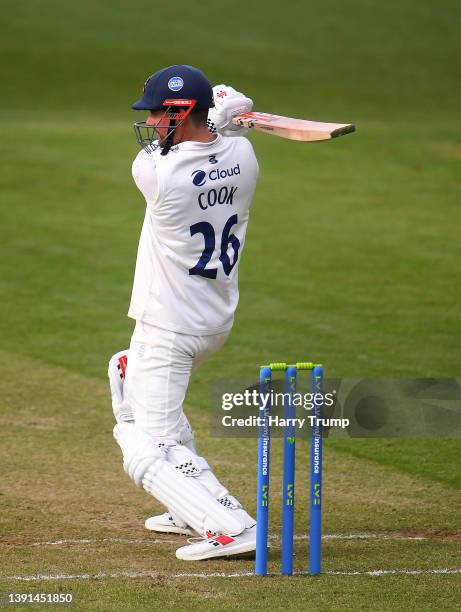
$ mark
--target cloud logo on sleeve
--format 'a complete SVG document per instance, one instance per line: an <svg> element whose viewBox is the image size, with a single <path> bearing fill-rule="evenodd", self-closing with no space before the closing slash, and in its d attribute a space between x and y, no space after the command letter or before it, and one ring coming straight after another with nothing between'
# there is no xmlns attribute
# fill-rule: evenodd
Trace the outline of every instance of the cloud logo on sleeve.
<svg viewBox="0 0 461 612"><path fill-rule="evenodd" d="M192 172L192 181L195 186L201 186L205 184L206 180L206 172L202 170L195 170L197 171Z"/></svg>

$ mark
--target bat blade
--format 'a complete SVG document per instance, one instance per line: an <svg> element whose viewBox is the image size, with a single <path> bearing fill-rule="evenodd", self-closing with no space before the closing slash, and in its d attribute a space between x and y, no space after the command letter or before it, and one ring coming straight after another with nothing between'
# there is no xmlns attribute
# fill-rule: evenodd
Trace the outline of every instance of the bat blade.
<svg viewBox="0 0 461 612"><path fill-rule="evenodd" d="M318 122L305 120L258 112L248 112L233 118L232 122L236 125L245 127L288 139L302 141L312 142L332 139L355 131L355 125L351 124L342 124Z"/></svg>

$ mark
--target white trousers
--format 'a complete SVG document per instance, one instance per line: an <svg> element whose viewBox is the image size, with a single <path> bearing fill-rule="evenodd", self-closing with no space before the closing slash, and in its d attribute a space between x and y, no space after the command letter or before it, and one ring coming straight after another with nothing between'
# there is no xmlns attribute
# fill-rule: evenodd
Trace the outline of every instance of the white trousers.
<svg viewBox="0 0 461 612"><path fill-rule="evenodd" d="M188 423L183 411L183 403L192 371L197 369L202 362L224 345L230 331L210 336L193 336L166 330L138 321L131 340L129 357L124 388L125 397L132 410L136 425L157 438L163 438L185 443L181 437Z"/></svg>

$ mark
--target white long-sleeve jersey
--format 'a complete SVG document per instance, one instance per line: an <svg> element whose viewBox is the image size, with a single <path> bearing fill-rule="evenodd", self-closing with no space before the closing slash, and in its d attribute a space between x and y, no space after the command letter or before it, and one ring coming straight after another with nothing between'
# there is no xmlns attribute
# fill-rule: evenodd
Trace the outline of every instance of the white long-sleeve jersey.
<svg viewBox="0 0 461 612"><path fill-rule="evenodd" d="M165 156L161 156L159 149L151 153L141 150L133 164L133 178L145 198L147 206L139 243L132 295L128 316L168 330L194 335L211 335L231 329L238 300L238 266L244 245L250 207L258 176L258 166L251 143L245 137L223 137L219 135L213 142L207 143L188 141L180 143Z"/></svg>

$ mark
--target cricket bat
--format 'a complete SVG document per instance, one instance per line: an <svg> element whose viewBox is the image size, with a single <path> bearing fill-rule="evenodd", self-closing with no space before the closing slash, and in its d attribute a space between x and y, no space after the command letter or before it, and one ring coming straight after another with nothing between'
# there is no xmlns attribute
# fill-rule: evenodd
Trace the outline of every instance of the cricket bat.
<svg viewBox="0 0 461 612"><path fill-rule="evenodd" d="M327 123L304 120L259 112L249 112L232 118L232 124L245 127L292 140L305 141L309 142L326 140L338 137L355 131L355 125L351 124L345 124Z"/></svg>

